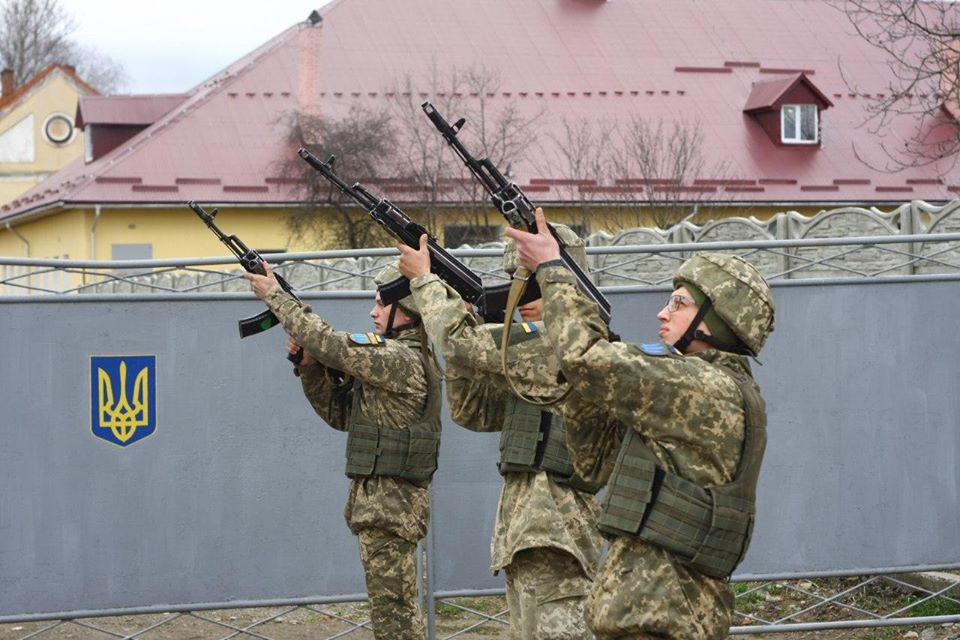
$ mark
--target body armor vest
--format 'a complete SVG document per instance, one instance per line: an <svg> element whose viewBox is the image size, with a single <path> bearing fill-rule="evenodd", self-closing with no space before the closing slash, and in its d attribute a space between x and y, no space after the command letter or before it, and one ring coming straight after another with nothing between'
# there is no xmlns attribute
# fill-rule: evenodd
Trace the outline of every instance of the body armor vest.
<svg viewBox="0 0 960 640"><path fill-rule="evenodd" d="M378 425L360 410L360 383L354 383L351 414L349 420L346 454L346 475L351 478L360 478L374 476L391 476L409 481L419 486L427 486L436 469L440 438L440 420L441 376L438 366L430 353L423 351L420 355L427 381L427 400L424 412L419 420L403 429L388 428Z"/></svg>
<svg viewBox="0 0 960 640"><path fill-rule="evenodd" d="M507 403L505 420L501 431L499 471L502 475L515 472L533 472L544 470L558 483L568 485L577 490L594 494L598 492L602 485L586 481L575 472L566 447L566 431L562 415L554 415L512 396Z"/></svg>
<svg viewBox="0 0 960 640"><path fill-rule="evenodd" d="M744 445L734 479L728 484L711 488L704 488L658 466L654 454L633 429L629 429L622 445L601 506L600 530L611 535L635 535L674 554L682 563L714 578L728 578L743 557L749 544L754 522L756 486L766 442L766 421L765 404L753 379L749 376L718 365L735 380L742 394L745 417Z"/></svg>
<svg viewBox="0 0 960 640"><path fill-rule="evenodd" d="M511 395L505 408L505 417L501 432L498 468L501 475L509 473L546 471L555 482L568 485L577 490L595 494L603 485L589 482L575 472L566 445L566 429L562 415L552 414ZM538 333L511 332L511 345L540 337ZM500 341L499 329L493 331L495 340Z"/></svg>

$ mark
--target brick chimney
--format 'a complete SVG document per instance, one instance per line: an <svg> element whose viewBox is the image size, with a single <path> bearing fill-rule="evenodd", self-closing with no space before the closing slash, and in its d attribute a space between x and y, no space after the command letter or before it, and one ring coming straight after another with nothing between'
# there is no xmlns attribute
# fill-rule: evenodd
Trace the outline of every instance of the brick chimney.
<svg viewBox="0 0 960 640"><path fill-rule="evenodd" d="M0 93L0 98L5 98L12 94L14 89L14 73L12 69L5 67L0 75L2 75L2 93Z"/></svg>

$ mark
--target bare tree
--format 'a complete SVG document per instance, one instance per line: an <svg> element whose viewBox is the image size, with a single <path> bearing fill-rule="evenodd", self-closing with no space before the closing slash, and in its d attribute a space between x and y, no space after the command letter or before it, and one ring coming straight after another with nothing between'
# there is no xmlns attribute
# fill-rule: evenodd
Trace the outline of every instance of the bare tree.
<svg viewBox="0 0 960 640"><path fill-rule="evenodd" d="M399 138L398 175L406 175L411 183L422 186L423 203L417 210L423 217L422 224L436 234L449 218L447 211L453 206L457 207L469 237L476 241L493 238L487 233L503 224L503 217L492 208L488 195L462 164L423 113L421 105L428 96L438 110L451 121L463 117L466 121L461 134L464 143L476 157L486 156L503 172L509 174L514 163L520 163L536 138L535 122L542 112L523 115L516 103L495 101L501 82L498 73L479 67L471 67L464 70L454 69L442 74L434 66L427 79L416 83L408 76L388 93L392 96L391 107L397 121ZM426 92L414 89L417 85L428 88Z"/></svg>
<svg viewBox="0 0 960 640"><path fill-rule="evenodd" d="M871 132L882 138L890 123L896 119L909 118L916 126L913 136L905 140L880 142L887 159L882 168L858 154L865 163L879 170L896 171L911 167L926 166L945 158L956 159L960 146L960 82L960 5L952 1L905 0L830 0L844 12L857 32L866 42L887 54L890 74L886 92L873 98L868 104L867 126ZM858 90L855 81L844 72L842 60L840 69L852 90Z"/></svg>
<svg viewBox="0 0 960 640"><path fill-rule="evenodd" d="M74 66L80 77L100 91L106 93L115 91L126 83L126 76L121 65L105 55L91 48L78 45L70 37L77 27L75 19L59 5L58 0L4 0L0 6L0 65L14 71L14 81L17 86L27 81L50 64L57 62Z"/></svg>
<svg viewBox="0 0 960 640"><path fill-rule="evenodd" d="M396 148L396 131L388 113L354 105L343 119L333 119L294 113L288 131L290 147L304 146L324 161L331 155L336 156L335 171L348 183L369 181L389 177ZM344 248L359 248L377 246L393 246L393 239L370 219L365 212L295 154L291 154L280 168L281 174L301 185L304 204L287 219L290 235L310 238L318 245L333 245Z"/></svg>
<svg viewBox="0 0 960 640"><path fill-rule="evenodd" d="M564 179L555 186L562 199L574 205L576 212L573 224L578 224L585 230L589 230L591 217L602 207L607 213L628 201L624 194L616 193L616 189L606 189L601 192L596 189L613 180L614 168L611 152L617 129L615 123L599 119L582 117L578 119L564 117L552 133L547 136L551 143L542 153L539 169L546 176L563 175ZM615 199L611 203L611 193Z"/></svg>
<svg viewBox="0 0 960 640"><path fill-rule="evenodd" d="M643 202L657 227L666 229L696 216L701 205L715 197L717 187L703 182L723 180L726 176L726 164L719 161L708 166L704 153L703 133L700 125L676 121L667 124L661 119L650 121L640 118L635 118L621 127L619 143L612 146L615 183L639 190L638 202Z"/></svg>
<svg viewBox="0 0 960 640"><path fill-rule="evenodd" d="M532 122L536 116L523 117L510 101L496 109L491 107L499 82L495 74L480 69L454 70L441 74L435 68L427 79L416 82L408 76L383 92L389 98L380 109L356 105L340 120L299 113L292 114L288 130L290 146L305 145L324 160L330 153L338 157L336 172L347 181L359 180L375 187L371 190L397 201L397 192L403 191L404 210L435 237L443 237L452 209L458 209L457 224L467 237L485 239L484 234L496 228L498 240L502 217L492 208L487 195L460 162L424 114L421 105L428 97L448 118L465 117L464 138L476 156L486 155L503 170L519 160L533 138ZM279 167L281 174L301 185L305 204L290 217L288 227L292 235L308 236L320 244L354 248L392 245L394 241L324 179L296 156Z"/></svg>
<svg viewBox="0 0 960 640"><path fill-rule="evenodd" d="M577 207L585 227L595 212L603 211L605 220L620 228L629 228L653 224L664 229L694 217L703 205L717 197L719 185L727 179L727 163L720 161L708 163L704 150L704 138L701 126L680 121L666 122L661 119L653 121L635 117L626 122L606 121L593 118L563 119L550 137L551 143L544 150L542 171L546 175L563 176L556 187L564 199Z"/></svg>

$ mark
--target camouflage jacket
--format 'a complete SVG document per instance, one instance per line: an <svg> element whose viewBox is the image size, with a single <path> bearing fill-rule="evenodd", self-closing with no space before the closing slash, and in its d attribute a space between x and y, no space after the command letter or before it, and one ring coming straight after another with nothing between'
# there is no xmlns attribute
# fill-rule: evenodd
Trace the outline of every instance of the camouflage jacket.
<svg viewBox="0 0 960 640"><path fill-rule="evenodd" d="M545 302L545 322L548 341L561 360L561 368L575 390L635 430L652 450L663 467L705 487L721 485L731 481L738 465L744 437L744 414L741 394L736 384L717 364L749 373L749 364L744 357L711 349L681 357L659 349L664 355L647 354L643 348L606 341L606 330L592 302L580 293L570 272L562 266L546 266L537 271ZM648 598L637 600L637 607L651 609L637 617L657 617L683 624L691 615L689 600L712 611L724 612L718 619L729 620L733 598L727 583L701 574L682 565L674 556L637 539L617 539L617 552L634 548L644 569L638 588L646 594L685 592L688 598L684 607L662 613L666 599ZM618 453L614 446L596 446L591 455L608 456ZM605 466L603 459L579 460L580 466ZM622 588L633 588L632 581ZM608 445L617 439L611 436Z"/></svg>
<svg viewBox="0 0 960 640"><path fill-rule="evenodd" d="M744 416L741 394L734 380L714 363L749 373L749 366L744 357L712 349L689 355L649 355L642 349L623 343L605 341L605 326L592 308L592 303L579 293L570 273L564 267L546 267L537 275L545 294L545 317L548 341L561 357L561 367L577 391L594 403L601 404L640 434L664 467L702 486L714 486L730 482L736 470L744 437Z"/></svg>
<svg viewBox="0 0 960 640"><path fill-rule="evenodd" d="M268 294L266 301L285 329L319 364L297 367L305 395L318 415L332 427L339 430L347 430L354 393L360 393L360 408L381 427L402 429L420 418L426 406L428 385L419 353L421 346L419 330L402 331L397 337L378 344L359 344L349 332L335 331L307 305L298 302L277 287ZM429 490L400 479L383 476L352 479L345 514L347 524L354 533L366 528L384 529L414 543L426 534L429 517Z"/></svg>
<svg viewBox="0 0 960 640"><path fill-rule="evenodd" d="M502 325L483 325L467 310L458 294L432 274L413 279L410 288L425 320L425 328L434 343L442 346L447 369L446 382L448 403L452 419L459 424L474 431L487 432L500 431L505 418L504 408L511 393L503 376L499 345L491 334ZM587 576L593 577L599 562L601 539L596 529L598 506L594 496L555 482L545 471L534 473L509 473L504 478L491 547L491 569L497 571L509 565L516 553L526 548L553 547L565 551L577 558ZM517 382L526 393L543 397L557 395L556 377L559 364L544 339L532 339L510 347L509 364Z"/></svg>

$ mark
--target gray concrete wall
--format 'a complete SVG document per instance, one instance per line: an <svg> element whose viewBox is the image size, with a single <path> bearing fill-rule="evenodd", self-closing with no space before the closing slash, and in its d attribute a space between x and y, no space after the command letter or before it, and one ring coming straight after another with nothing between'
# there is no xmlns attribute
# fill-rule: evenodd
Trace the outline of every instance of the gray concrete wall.
<svg viewBox="0 0 960 640"><path fill-rule="evenodd" d="M363 594L357 546L341 518L348 483L342 472L345 435L325 426L310 409L281 352L285 337L280 328L240 342L235 319L261 310L257 301L183 299L168 301L149 297L142 301L0 302L0 616L167 605L192 605ZM960 562L960 426L960 361L952 354L960 305L956 282L866 283L775 287L779 321L755 372L768 401L770 441L761 479L758 522L753 547L738 574L745 576L918 567ZM434 588L440 591L502 587L502 578L489 575L489 542L500 483L495 469L496 435L470 433L445 418L440 465L433 491ZM95 437L91 431L90 356L156 354L158 425L152 436L122 448ZM611 295L615 329L630 341L655 340L655 314L666 295L665 291ZM369 302L353 298L312 302L339 329L366 331Z"/></svg>

